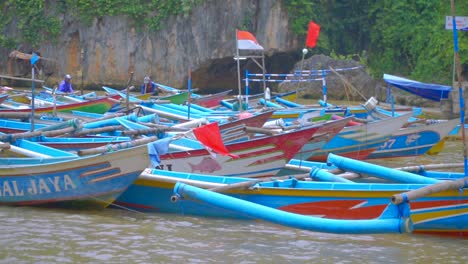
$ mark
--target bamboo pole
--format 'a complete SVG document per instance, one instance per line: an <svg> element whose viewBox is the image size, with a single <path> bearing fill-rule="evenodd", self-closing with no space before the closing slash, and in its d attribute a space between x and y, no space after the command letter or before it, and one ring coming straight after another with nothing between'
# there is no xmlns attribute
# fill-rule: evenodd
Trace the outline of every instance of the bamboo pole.
<svg viewBox="0 0 468 264"><path fill-rule="evenodd" d="M79 131L73 132L72 135L79 136L91 134L96 134L100 133L113 131L120 130L124 129L124 127L120 125L116 125L118 126L109 126L97 128L90 129L86 129Z"/></svg>
<svg viewBox="0 0 468 264"><path fill-rule="evenodd" d="M269 177L264 178L260 178L247 181L230 184L228 184L221 186L216 187L209 189L211 191L220 193L229 191L234 190L243 190L251 188L254 185L261 182L267 182L277 180L284 180L289 179L292 177L290 176L282 176L280 177L269 178ZM296 175L292 178L294 178L297 180L301 180L310 177L309 174L303 174L301 175Z"/></svg>
<svg viewBox="0 0 468 264"><path fill-rule="evenodd" d="M248 133L256 133L270 135L276 135L280 133L274 130L261 128L255 127L251 127L247 126L243 128L244 131Z"/></svg>
<svg viewBox="0 0 468 264"><path fill-rule="evenodd" d="M160 126L158 127L151 128L145 129L139 129L122 131L122 135L129 136L143 135L148 134L152 134L160 132L169 131L180 132L184 132L189 131L189 129L179 128L174 128L167 126Z"/></svg>
<svg viewBox="0 0 468 264"><path fill-rule="evenodd" d="M22 80L20 81L30 81L38 83L44 83L44 80L35 79L29 78L16 77L5 75L0 75L0 78L3 79Z"/></svg>
<svg viewBox="0 0 468 264"><path fill-rule="evenodd" d="M129 95L130 97L130 90L129 86L133 78L134 73L132 70L130 73L130 77L127 83L126 88L126 108L127 112L128 112L130 108L129 103L130 105Z"/></svg>
<svg viewBox="0 0 468 264"><path fill-rule="evenodd" d="M432 164L422 165L410 166L395 168L396 169L404 171L413 172L418 172L428 170L433 170L451 168L463 168L464 164L465 163L445 163L443 164Z"/></svg>
<svg viewBox="0 0 468 264"><path fill-rule="evenodd" d="M391 203L395 204L399 204L415 200L419 198L428 196L437 193L450 190L457 190L462 189L468 187L468 176L460 179L452 181L446 181L430 185L414 190L406 192L400 194L396 194L391 197Z"/></svg>
<svg viewBox="0 0 468 264"><path fill-rule="evenodd" d="M1 150L6 149L10 149L11 147L10 143L0 142L0 148Z"/></svg>
<svg viewBox="0 0 468 264"><path fill-rule="evenodd" d="M152 137L148 137L131 141L121 143L113 144L109 144L105 146L95 148L79 150L78 153L79 156L83 156L96 154L100 154L108 152L116 151L145 144L155 141L159 139L157 136L150 136Z"/></svg>
<svg viewBox="0 0 468 264"><path fill-rule="evenodd" d="M0 135L0 140L5 141L3 140L12 141L19 139L36 137L43 136L57 136L72 132L81 128L80 123L70 122L71 121L77 121L76 118L75 120L71 120L66 123L61 123L54 125L46 127L33 131L24 132L20 133L13 133Z"/></svg>

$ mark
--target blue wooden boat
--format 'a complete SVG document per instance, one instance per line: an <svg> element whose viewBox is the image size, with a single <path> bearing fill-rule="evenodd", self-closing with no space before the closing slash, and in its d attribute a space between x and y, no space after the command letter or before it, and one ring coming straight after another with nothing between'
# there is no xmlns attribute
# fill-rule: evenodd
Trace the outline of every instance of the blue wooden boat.
<svg viewBox="0 0 468 264"><path fill-rule="evenodd" d="M426 153L436 145L436 144L443 143L444 138L459 124L458 118L444 122L440 122L432 124L421 124L409 127L403 128L397 131L384 143L378 147L378 149L371 153L367 158L368 159L392 158L401 157L418 156ZM430 154L436 154L434 151Z"/></svg>
<svg viewBox="0 0 468 264"><path fill-rule="evenodd" d="M2 187L0 191L0 205L45 205L49 206L62 205L88 205L106 207L116 199L140 174L149 163L147 145L142 145L135 147L116 151L108 153L67 159L47 158L38 158L16 159L17 163L13 163L12 159L0 159L0 183Z"/></svg>
<svg viewBox="0 0 468 264"><path fill-rule="evenodd" d="M117 200L117 204L139 211L150 212L175 213L189 215L250 219L252 216L231 208L220 208L211 204L190 199L171 199L174 194L173 190L177 182L183 183L205 189L216 189L230 196L257 204L292 213L326 218L355 220L360 219L376 219L383 213L389 202L392 195L420 188L438 182L436 179L431 179L410 173L414 179L406 180L420 183L358 183L302 181L314 175L309 174L265 179L256 179L189 173L152 169L147 169L141 175ZM464 192L459 190L447 191L411 201L411 217L414 223L414 232L460 236L468 236L468 198L466 188ZM380 171L384 175L398 175L390 169ZM351 166L364 169L368 163L360 162ZM339 164L341 160L334 159L333 164Z"/></svg>
<svg viewBox="0 0 468 264"><path fill-rule="evenodd" d="M388 118L384 120L376 121L365 124L354 126L347 126L329 141L325 146L313 153L311 157L307 160L316 161L325 161L329 153L334 153L348 157L362 160L365 159L381 145L389 139L407 120L410 114L408 114L393 118Z"/></svg>

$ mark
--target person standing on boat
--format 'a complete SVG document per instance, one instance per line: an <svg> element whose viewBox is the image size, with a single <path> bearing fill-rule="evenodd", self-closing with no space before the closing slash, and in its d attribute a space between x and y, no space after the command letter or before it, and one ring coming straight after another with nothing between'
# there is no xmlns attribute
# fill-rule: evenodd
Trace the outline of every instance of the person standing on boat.
<svg viewBox="0 0 468 264"><path fill-rule="evenodd" d="M69 93L73 94L74 92L71 82L71 76L68 74L66 74L64 78L60 84L59 83L58 91L65 93Z"/></svg>
<svg viewBox="0 0 468 264"><path fill-rule="evenodd" d="M152 93L152 95L158 95L159 93L159 87L153 82L149 76L145 76L144 79L143 85L141 87L141 94Z"/></svg>

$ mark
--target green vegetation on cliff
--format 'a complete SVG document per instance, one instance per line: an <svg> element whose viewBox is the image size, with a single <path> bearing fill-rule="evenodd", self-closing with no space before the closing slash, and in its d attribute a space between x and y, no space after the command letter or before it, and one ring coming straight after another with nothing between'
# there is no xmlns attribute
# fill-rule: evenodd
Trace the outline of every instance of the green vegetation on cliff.
<svg viewBox="0 0 468 264"><path fill-rule="evenodd" d="M291 19L292 29L296 34L306 36L308 20L312 20L321 25L321 33L317 47L311 53L318 54L334 55L340 57L358 57L366 63L372 74L377 78L382 78L382 73L388 73L407 76L421 81L450 84L452 77L451 73L453 66L453 32L445 29L445 16L451 15L450 1L420 0L413 1L397 0L359 0L351 1L333 0L316 2L307 0L283 0L287 8ZM468 65L468 36L466 32L460 32L458 36L459 40L459 51L462 64ZM464 1L456 1L456 15L463 16L468 16L468 5L461 4Z"/></svg>
<svg viewBox="0 0 468 264"><path fill-rule="evenodd" d="M450 84L453 62L453 39L451 30L445 30L445 16L450 14L450 1L422 0L409 1L401 0L363 0L347 1L337 0L321 1L299 0L281 0L289 15L291 31L305 39L308 21L312 20L321 25L321 33L317 47L310 54L323 54L341 58L357 58L366 63L373 75L380 79L383 73L402 75L423 81ZM202 3L209 4L206 0L70 0L55 1L34 0L8 0L0 2L2 17L0 21L0 28L4 33L7 29L18 28L18 36L8 36L0 33L0 46L12 49L24 43L36 49L43 43L56 40L61 32L65 15L86 24L106 16L115 16L122 15L130 17L138 29L152 31L161 29L169 16L188 16L193 7ZM468 65L468 36L466 32L459 32L459 51L462 64ZM468 15L468 5L463 5L461 1L456 1L457 15L464 16ZM244 24L252 17L245 17L238 19ZM247 12L245 16L253 16Z"/></svg>
<svg viewBox="0 0 468 264"><path fill-rule="evenodd" d="M26 43L35 48L39 47L43 43L56 40L62 29L62 22L65 16L70 16L85 24L90 24L96 19L106 16L115 16L122 15L130 17L138 29L154 31L163 27L164 20L173 15L188 15L194 6L204 1L202 0L135 0L131 1L125 0L68 0L56 1L34 0L7 0L0 3L0 7L3 19L0 20L0 28L3 32L8 26L17 26L19 34L18 36L10 37L5 36L4 34L0 35L0 46L9 48L13 48L20 43Z"/></svg>

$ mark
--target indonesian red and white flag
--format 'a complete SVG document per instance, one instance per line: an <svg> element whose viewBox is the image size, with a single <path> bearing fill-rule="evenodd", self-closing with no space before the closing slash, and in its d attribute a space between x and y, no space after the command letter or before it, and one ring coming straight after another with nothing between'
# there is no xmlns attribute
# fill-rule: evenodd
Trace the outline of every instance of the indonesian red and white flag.
<svg viewBox="0 0 468 264"><path fill-rule="evenodd" d="M259 44L254 36L250 32L246 31L236 30L237 32L237 37L238 49L241 50L263 50L263 47Z"/></svg>
<svg viewBox="0 0 468 264"><path fill-rule="evenodd" d="M194 128L192 131L195 136L205 147L208 151L217 153L225 156L229 156L233 158L238 158L240 157L229 152L225 146L222 140L221 134L217 122L214 122L197 128Z"/></svg>

